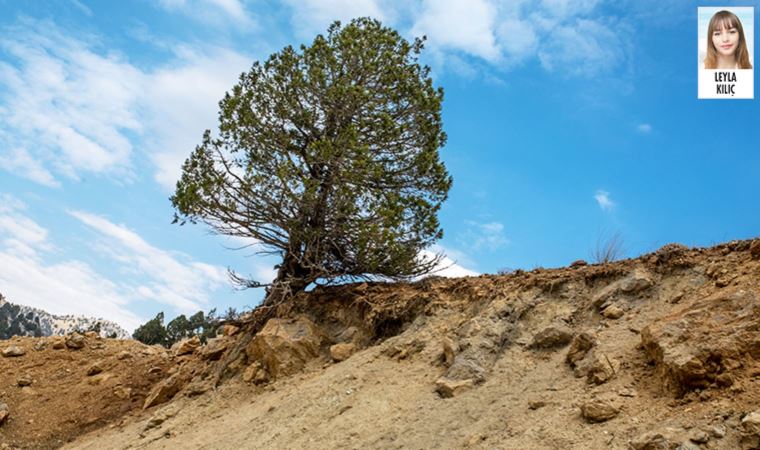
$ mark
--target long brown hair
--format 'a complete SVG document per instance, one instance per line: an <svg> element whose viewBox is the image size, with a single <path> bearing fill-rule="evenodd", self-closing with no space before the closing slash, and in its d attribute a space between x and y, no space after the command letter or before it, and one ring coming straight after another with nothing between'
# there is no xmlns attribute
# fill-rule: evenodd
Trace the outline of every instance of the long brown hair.
<svg viewBox="0 0 760 450"><path fill-rule="evenodd" d="M709 23L707 35L707 54L705 60L705 69L717 69L717 51L713 43L712 37L714 32L721 29L729 30L734 27L739 33L739 40L735 54L735 59L738 65L739 69L753 69L749 59L749 54L742 25L738 17L732 12L725 10L721 10L712 17Z"/></svg>

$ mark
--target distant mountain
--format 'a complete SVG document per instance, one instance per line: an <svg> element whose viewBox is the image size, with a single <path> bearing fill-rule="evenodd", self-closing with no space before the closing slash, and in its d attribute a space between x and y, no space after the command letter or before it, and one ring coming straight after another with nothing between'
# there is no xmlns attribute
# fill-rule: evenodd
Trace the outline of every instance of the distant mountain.
<svg viewBox="0 0 760 450"><path fill-rule="evenodd" d="M127 339L131 337L129 333L115 323L104 319L70 315L61 316L52 314L39 309L15 304L7 301L4 296L0 293L0 339L8 339L14 336L32 336L37 337L44 336L63 335L75 331L86 331L91 330L98 331L102 337L115 337L123 339Z"/></svg>

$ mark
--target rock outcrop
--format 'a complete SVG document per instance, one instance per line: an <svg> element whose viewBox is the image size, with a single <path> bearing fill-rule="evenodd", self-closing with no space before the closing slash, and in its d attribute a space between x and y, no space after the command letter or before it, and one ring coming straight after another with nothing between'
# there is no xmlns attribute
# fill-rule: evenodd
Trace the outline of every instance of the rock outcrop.
<svg viewBox="0 0 760 450"><path fill-rule="evenodd" d="M249 361L259 361L271 378L275 379L298 372L310 361L319 355L324 337L320 329L310 320L305 317L300 317L292 319L270 319L262 329L252 340L246 351Z"/></svg>
<svg viewBox="0 0 760 450"><path fill-rule="evenodd" d="M704 389L714 385L725 387L733 384L733 372L752 361L760 359L760 304L756 293L742 289L721 291L700 300L677 312L643 329L641 333L642 343L647 353L671 388L680 396L693 389Z"/></svg>

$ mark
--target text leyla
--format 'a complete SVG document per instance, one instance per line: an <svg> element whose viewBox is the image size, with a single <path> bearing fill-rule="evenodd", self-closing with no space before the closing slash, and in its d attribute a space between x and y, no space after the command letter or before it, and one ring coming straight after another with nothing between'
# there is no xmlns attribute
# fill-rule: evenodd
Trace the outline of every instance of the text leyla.
<svg viewBox="0 0 760 450"><path fill-rule="evenodd" d="M716 90L718 94L726 94L735 95L735 84L728 84L731 83L735 83L737 79L735 72L715 72Z"/></svg>

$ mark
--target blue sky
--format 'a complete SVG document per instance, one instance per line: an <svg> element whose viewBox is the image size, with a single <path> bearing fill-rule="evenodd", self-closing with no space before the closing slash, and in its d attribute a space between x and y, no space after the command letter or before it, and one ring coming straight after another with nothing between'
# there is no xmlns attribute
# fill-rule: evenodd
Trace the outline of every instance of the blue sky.
<svg viewBox="0 0 760 450"><path fill-rule="evenodd" d="M267 282L277 261L227 249L241 243L211 234L201 226L172 226L171 192L182 162L207 129L216 127L217 102L251 64L289 44L308 43L331 22L369 14L409 37L428 35L424 61L432 67L436 84L445 88L444 125L450 140L440 153L455 181L440 217L446 235L438 247L456 262L450 274L492 273L503 268L560 267L580 258L589 259L597 242L618 233L628 257L651 251L671 241L699 247L760 234L760 152L758 100L696 100L697 3L672 0L411 1L363 0L300 1L176 0L115 2L102 0L19 1L0 0L0 289L10 300L60 313L76 313L113 319L130 330L163 309L168 317L201 309L255 306L263 292L233 290L226 277L227 266ZM699 2L706 7L732 3Z"/></svg>

